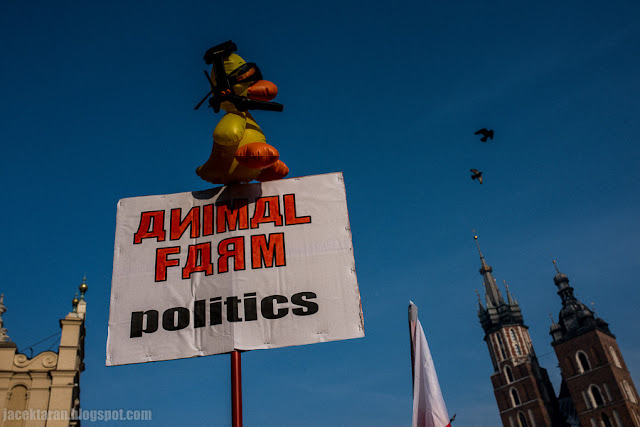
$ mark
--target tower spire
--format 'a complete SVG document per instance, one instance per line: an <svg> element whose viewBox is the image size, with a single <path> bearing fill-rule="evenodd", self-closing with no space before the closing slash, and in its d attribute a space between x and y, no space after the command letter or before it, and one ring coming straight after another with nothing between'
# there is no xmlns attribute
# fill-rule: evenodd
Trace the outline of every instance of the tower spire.
<svg viewBox="0 0 640 427"><path fill-rule="evenodd" d="M517 302L510 292L509 290L509 286L506 282L506 280L502 280L506 290L507 300L507 301L509 305L517 305Z"/></svg>
<svg viewBox="0 0 640 427"><path fill-rule="evenodd" d="M481 262L481 269L485 269L486 270L491 271L491 268L486 262L480 248L477 235L474 235L474 239L476 243ZM482 272L481 270L481 274L485 274Z"/></svg>
<svg viewBox="0 0 640 427"><path fill-rule="evenodd" d="M486 261L479 245L477 235L474 236L481 262L481 267L479 271L483 278L483 285L485 289L485 309L483 309L481 300L478 314L482 328L487 332L502 325L519 325L523 324L523 320L520 307L507 288L507 298L508 302L505 301L492 274L492 268Z"/></svg>
<svg viewBox="0 0 640 427"><path fill-rule="evenodd" d="M486 312L486 310L483 304L478 291L479 290L475 289L478 301L478 314L480 315Z"/></svg>
<svg viewBox="0 0 640 427"><path fill-rule="evenodd" d="M475 289L475 292L477 296L479 305L480 305L480 307L484 308L484 307L481 300L479 293L477 289Z"/></svg>
<svg viewBox="0 0 640 427"><path fill-rule="evenodd" d="M476 243L481 262L481 267L479 271L484 279L484 285L486 293L487 305L491 304L495 307L505 304L505 302L497 286L492 274L492 267L488 265L481 251L478 241L478 236L474 234L474 239Z"/></svg>

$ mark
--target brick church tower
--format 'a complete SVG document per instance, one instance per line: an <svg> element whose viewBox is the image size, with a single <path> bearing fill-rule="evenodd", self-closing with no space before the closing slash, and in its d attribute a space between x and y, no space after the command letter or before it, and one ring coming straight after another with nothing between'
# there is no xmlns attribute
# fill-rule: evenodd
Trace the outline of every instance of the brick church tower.
<svg viewBox="0 0 640 427"><path fill-rule="evenodd" d="M505 427L522 427L561 426L565 425L559 412L558 403L546 370L540 366L536 357L527 327L524 323L519 305L507 287L505 301L492 275L492 267L486 263L475 236L481 263L480 273L483 277L483 284L485 291L485 306L478 295L478 314L481 325L485 333L484 339L487 343L494 370L491 378L502 422Z"/></svg>
<svg viewBox="0 0 640 427"><path fill-rule="evenodd" d="M562 377L562 382L559 400L564 413L573 404L571 409L580 426L593 427L623 427L631 426L640 427L640 407L638 403L638 395L616 340L607 323L577 299L566 275L559 272L556 265L556 275L554 279L562 304L558 322L552 324L550 333L553 339L552 345L558 359ZM574 421L571 425L579 425Z"/></svg>

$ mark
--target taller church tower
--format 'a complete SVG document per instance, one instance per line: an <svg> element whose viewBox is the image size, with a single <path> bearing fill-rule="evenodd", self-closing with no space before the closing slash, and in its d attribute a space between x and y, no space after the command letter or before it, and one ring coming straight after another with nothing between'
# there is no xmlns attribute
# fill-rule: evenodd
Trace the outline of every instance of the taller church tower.
<svg viewBox="0 0 640 427"><path fill-rule="evenodd" d="M562 384L559 398L562 406L572 403L581 426L605 427L640 426L640 407L638 403L638 395L614 335L610 331L608 324L575 297L567 275L560 273L556 266L556 275L554 279L562 304L558 322L552 324L550 333L553 339L552 344L555 350L562 376Z"/></svg>
<svg viewBox="0 0 640 427"><path fill-rule="evenodd" d="M492 267L487 264L481 251L475 235L481 262L480 273L483 277L483 284L485 291L485 306L478 295L478 314L481 325L485 333L484 339L487 343L494 370L491 378L502 422L505 427L564 426L559 413L554 391L545 369L541 368L536 357L527 327L524 323L519 304L506 288L507 301L505 301L492 275Z"/></svg>

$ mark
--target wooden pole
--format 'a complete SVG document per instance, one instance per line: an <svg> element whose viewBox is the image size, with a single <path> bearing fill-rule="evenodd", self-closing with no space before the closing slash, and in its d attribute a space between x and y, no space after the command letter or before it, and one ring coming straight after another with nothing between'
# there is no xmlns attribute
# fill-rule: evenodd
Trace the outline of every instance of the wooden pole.
<svg viewBox="0 0 640 427"><path fill-rule="evenodd" d="M232 405L232 427L243 427L242 412L242 396L241 373L241 358L240 351L234 350L231 354L231 383Z"/></svg>

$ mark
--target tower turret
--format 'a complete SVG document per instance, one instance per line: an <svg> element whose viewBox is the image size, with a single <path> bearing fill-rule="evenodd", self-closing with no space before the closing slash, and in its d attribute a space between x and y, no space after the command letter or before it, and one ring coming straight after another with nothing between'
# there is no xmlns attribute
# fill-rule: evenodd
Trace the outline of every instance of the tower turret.
<svg viewBox="0 0 640 427"><path fill-rule="evenodd" d="M567 275L559 271L554 259L553 263L556 270L556 274L553 279L562 302L562 307L559 314L558 324L561 328L551 332L555 343L574 337L588 331L596 328L609 335L613 336L609 329L608 325L603 319L597 318L594 313L584 304L575 297L574 292L574 288L569 285L569 280Z"/></svg>

